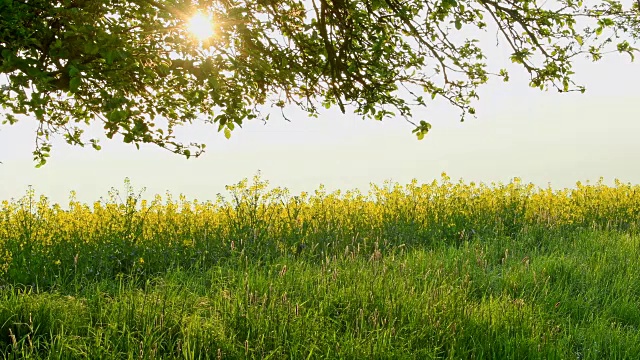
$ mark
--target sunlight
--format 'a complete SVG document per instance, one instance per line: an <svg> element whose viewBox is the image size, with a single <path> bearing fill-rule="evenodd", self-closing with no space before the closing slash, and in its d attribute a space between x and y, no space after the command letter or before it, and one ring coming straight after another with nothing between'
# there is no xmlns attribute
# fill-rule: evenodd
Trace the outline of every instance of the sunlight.
<svg viewBox="0 0 640 360"><path fill-rule="evenodd" d="M214 35L213 26L211 17L206 15L201 12L197 12L189 21L188 26L189 31L194 35L198 40L203 41Z"/></svg>

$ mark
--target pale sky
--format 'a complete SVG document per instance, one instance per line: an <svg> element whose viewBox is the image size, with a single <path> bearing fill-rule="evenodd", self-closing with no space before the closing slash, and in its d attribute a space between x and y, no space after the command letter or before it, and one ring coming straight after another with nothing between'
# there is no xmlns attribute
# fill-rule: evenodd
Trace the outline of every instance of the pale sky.
<svg viewBox="0 0 640 360"><path fill-rule="evenodd" d="M511 80L508 84L495 79L478 90L481 98L476 104L477 116L460 124L456 109L441 104L415 112L416 121L423 119L433 123L432 131L421 141L417 140L410 125L400 118L377 122L372 120L364 121L349 113L343 115L336 109L326 111L316 120L292 108L287 111L293 122L285 122L275 111L267 126L257 120L234 131L229 141L217 130L217 126L193 126L182 131L186 139L207 140L207 152L199 158L186 159L151 146L143 146L140 150L119 141L101 140L101 151L67 145L62 139L55 141L49 163L37 170L32 156L36 123L28 118L13 126L0 125L0 200L22 197L29 184L54 202L67 203L70 190L75 190L79 201L92 202L106 195L112 186L122 190L125 177L129 177L135 189L146 187L145 199L169 191L176 196L182 193L190 199L214 200L217 193L225 193L224 186L251 177L259 170L272 186L288 187L293 193L315 190L322 183L330 190L359 188L367 191L371 182L379 184L388 179L404 184L415 178L421 183L439 179L443 170L454 180L461 178L468 182L507 182L514 177L545 187L550 183L553 188L573 187L576 181L596 181L601 175L609 185L617 178L625 182L640 184L640 63L631 63L627 55L613 54L598 63L580 59L575 65L576 79L588 88L586 93L560 94L554 91L544 92L528 88L525 70L511 67ZM506 55L490 47L486 49L492 69L507 65Z"/></svg>

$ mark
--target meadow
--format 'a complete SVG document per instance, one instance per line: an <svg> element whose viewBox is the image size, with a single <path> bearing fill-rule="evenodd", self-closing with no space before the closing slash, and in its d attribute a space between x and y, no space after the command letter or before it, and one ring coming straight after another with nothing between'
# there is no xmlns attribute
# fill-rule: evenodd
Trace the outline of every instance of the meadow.
<svg viewBox="0 0 640 360"><path fill-rule="evenodd" d="M640 186L616 181L614 185L579 183L572 189L539 188L516 179L507 184L479 184L453 181L445 175L429 184L374 184L366 194L359 191L327 192L322 186L312 193L290 194L286 188L273 188L258 175L227 187L227 192L206 203L167 194L146 202L127 180L124 191L112 190L105 198L88 205L78 202L72 192L68 205L53 204L30 188L22 198L2 201L0 212L0 354L7 359L583 359L640 359Z"/></svg>

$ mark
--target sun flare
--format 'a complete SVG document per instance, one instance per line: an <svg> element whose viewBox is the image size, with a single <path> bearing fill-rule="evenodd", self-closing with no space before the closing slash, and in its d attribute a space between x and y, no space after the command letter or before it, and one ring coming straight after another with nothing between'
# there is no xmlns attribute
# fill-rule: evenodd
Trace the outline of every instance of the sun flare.
<svg viewBox="0 0 640 360"><path fill-rule="evenodd" d="M211 17L206 15L201 12L197 12L189 21L188 28L192 35L198 39L198 40L203 41L209 38L214 34L212 21Z"/></svg>

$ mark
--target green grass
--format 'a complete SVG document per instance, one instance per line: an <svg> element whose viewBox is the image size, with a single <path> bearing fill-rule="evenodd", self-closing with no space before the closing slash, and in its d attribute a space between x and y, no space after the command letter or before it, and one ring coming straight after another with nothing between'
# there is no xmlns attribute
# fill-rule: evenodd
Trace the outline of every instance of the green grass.
<svg viewBox="0 0 640 360"><path fill-rule="evenodd" d="M101 275L69 266L70 271L44 272L32 282L6 282L0 293L0 351L6 359L82 358L101 359L220 359L340 359L640 359L640 237L618 232L582 231L541 235L532 233L509 237L476 237L464 243L423 246L389 246L384 249L348 247L326 251L307 249L301 254L260 259L238 250L213 259L202 253L186 267L177 262L162 271L147 273L133 269L127 273Z"/></svg>

